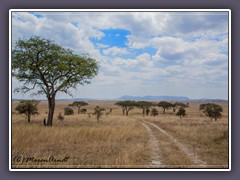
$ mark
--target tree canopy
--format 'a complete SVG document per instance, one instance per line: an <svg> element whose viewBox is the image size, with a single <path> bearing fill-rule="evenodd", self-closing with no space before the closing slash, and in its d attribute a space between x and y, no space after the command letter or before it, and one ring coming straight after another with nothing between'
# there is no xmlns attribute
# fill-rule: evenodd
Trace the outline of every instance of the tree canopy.
<svg viewBox="0 0 240 180"><path fill-rule="evenodd" d="M33 36L28 39L18 40L13 47L12 54L12 75L17 78L21 82L23 82L23 86L16 89L16 91L20 91L24 93L35 90L35 94L45 94L48 100L49 111L47 125L52 125L53 116L55 107L55 98L57 93L60 92L66 93L71 95L70 88L75 88L79 84L83 85L85 84L89 84L91 79L97 75L99 66L95 59L93 59L84 55L81 56L74 53L72 50L64 48L58 45L53 41L37 36Z"/></svg>
<svg viewBox="0 0 240 180"><path fill-rule="evenodd" d="M73 103L68 106L74 106L78 107L78 115L80 112L80 110L82 106L85 106L89 104L84 101L74 101Z"/></svg>
<svg viewBox="0 0 240 180"><path fill-rule="evenodd" d="M180 120L183 115L183 117L186 116L186 109L185 111L184 107L181 107L177 110L179 111L175 114L180 117Z"/></svg>
<svg viewBox="0 0 240 180"><path fill-rule="evenodd" d="M125 101L119 101L114 104L120 106L121 106L123 111L123 114L125 114L125 111L127 116L128 116L128 112L136 106L138 106L138 103L136 101L132 101L129 100Z"/></svg>
<svg viewBox="0 0 240 180"><path fill-rule="evenodd" d="M102 115L102 111L105 111L105 109L99 106L96 106L94 109L94 113L92 114L96 115L96 118L99 123L99 120Z"/></svg>
<svg viewBox="0 0 240 180"><path fill-rule="evenodd" d="M215 120L216 122L218 118L221 118L222 114L221 116L221 112L223 112L223 108L221 106L214 103L205 103L207 104L202 104L199 106L199 110L203 112L204 114L212 119L213 117Z"/></svg>
<svg viewBox="0 0 240 180"><path fill-rule="evenodd" d="M173 112L175 112L177 108L182 108L180 107L185 108L189 107L190 106L181 102L176 102L172 104Z"/></svg>
<svg viewBox="0 0 240 180"><path fill-rule="evenodd" d="M152 116L156 117L154 116L158 115L158 110L155 108L153 108L151 112L151 116Z"/></svg>
<svg viewBox="0 0 240 180"><path fill-rule="evenodd" d="M163 110L163 114L164 114L166 109L172 108L173 104L169 102L166 101L162 101L158 103L157 106L161 107Z"/></svg>
<svg viewBox="0 0 240 180"><path fill-rule="evenodd" d="M144 115L146 111L149 107L154 106L154 103L153 102L145 101L137 101L135 105L137 107L142 109L143 111L143 115Z"/></svg>
<svg viewBox="0 0 240 180"><path fill-rule="evenodd" d="M15 110L18 111L19 114L23 114L27 116L28 122L29 124L31 120L31 116L34 115L39 114L38 111L37 105L38 105L40 101L34 100L22 100L24 101L20 101L20 103L16 106Z"/></svg>

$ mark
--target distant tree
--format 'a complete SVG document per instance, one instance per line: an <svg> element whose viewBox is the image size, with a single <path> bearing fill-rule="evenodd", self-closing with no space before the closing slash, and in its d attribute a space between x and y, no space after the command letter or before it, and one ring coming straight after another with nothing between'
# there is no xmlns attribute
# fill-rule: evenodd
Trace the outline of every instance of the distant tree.
<svg viewBox="0 0 240 180"><path fill-rule="evenodd" d="M146 110L146 114L148 117L150 110L147 106Z"/></svg>
<svg viewBox="0 0 240 180"><path fill-rule="evenodd" d="M173 104L172 105L173 112L175 112L177 108L182 108L180 107L185 108L189 107L189 104L187 104L189 103L185 104L181 102L176 102Z"/></svg>
<svg viewBox="0 0 240 180"><path fill-rule="evenodd" d="M98 71L98 64L96 60L88 57L85 55L79 55L75 54L72 50L64 48L60 46L51 40L36 36L33 36L28 39L23 39L16 42L12 48L12 75L21 82L23 82L23 86L15 89L16 92L20 92L25 93L35 90L37 95L42 94L46 95L48 102L48 116L46 126L52 126L54 112L55 110L55 102L56 96L58 92L70 94L69 89L76 88L78 84L84 85L85 84L89 84L91 79L97 75Z"/></svg>
<svg viewBox="0 0 240 180"><path fill-rule="evenodd" d="M179 111L175 114L180 117L180 120L183 115L183 117L186 116L186 110L182 107L181 107L177 110Z"/></svg>
<svg viewBox="0 0 240 180"><path fill-rule="evenodd" d="M65 107L67 108L64 108L64 115L73 115L74 113L73 109L69 107Z"/></svg>
<svg viewBox="0 0 240 180"><path fill-rule="evenodd" d="M137 102L136 101L132 101L126 100L128 101L119 101L114 104L120 106L121 106L121 107L123 111L123 116L125 113L126 111L126 116L128 116L129 111L135 107L136 105L137 107Z"/></svg>
<svg viewBox="0 0 240 180"><path fill-rule="evenodd" d="M142 110L143 115L145 115L146 110L155 104L151 103L153 102L143 101L137 101L136 103L136 107L141 108L139 109L143 109ZM148 116L148 113L147 114Z"/></svg>
<svg viewBox="0 0 240 180"><path fill-rule="evenodd" d="M17 111L18 111L19 114L23 114L27 116L28 123L30 123L31 117L32 115L36 115L40 113L38 113L38 109L37 105L38 105L40 101L34 100L24 100L19 102L21 103L17 105L15 109Z"/></svg>
<svg viewBox="0 0 240 180"><path fill-rule="evenodd" d="M80 113L83 114L84 114L88 111L87 110L86 108L82 108L81 110L80 108Z"/></svg>
<svg viewBox="0 0 240 180"><path fill-rule="evenodd" d="M151 116L152 116L156 117L154 116L158 115L158 110L155 108L153 108L151 112Z"/></svg>
<svg viewBox="0 0 240 180"><path fill-rule="evenodd" d="M168 109L172 108L173 104L169 102L165 101L162 101L158 103L157 106L161 107L163 110L163 114L165 114L165 110Z"/></svg>
<svg viewBox="0 0 240 180"><path fill-rule="evenodd" d="M124 116L125 114L125 107L123 106L121 106L122 112Z"/></svg>
<svg viewBox="0 0 240 180"><path fill-rule="evenodd" d="M92 114L96 115L97 120L99 123L99 120L102 115L102 111L105 111L105 109L100 107L101 106L96 106L94 110L94 113Z"/></svg>
<svg viewBox="0 0 240 180"><path fill-rule="evenodd" d="M69 104L69 106L73 106L78 107L78 114L80 114L80 110L82 106L85 106L89 104L83 101L75 101L71 104Z"/></svg>
<svg viewBox="0 0 240 180"><path fill-rule="evenodd" d="M199 106L199 110L203 112L204 114L212 119L213 117L215 120L216 122L218 118L221 118L222 114L221 116L221 112L223 112L223 108L221 106L214 103L209 103L205 104L202 104Z"/></svg>

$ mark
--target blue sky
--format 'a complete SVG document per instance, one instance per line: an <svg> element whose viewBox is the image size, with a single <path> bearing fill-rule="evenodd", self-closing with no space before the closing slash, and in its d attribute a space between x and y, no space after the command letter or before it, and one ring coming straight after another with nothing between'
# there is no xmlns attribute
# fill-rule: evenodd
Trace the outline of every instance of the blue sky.
<svg viewBox="0 0 240 180"><path fill-rule="evenodd" d="M124 95L143 96L148 95L161 96L165 95L178 96L186 96L192 98L217 98L228 99L228 16L227 12L12 12L12 35L13 45L16 40L36 35L51 39L62 46L71 49L77 54L87 53L101 64L99 73L92 81L91 85L81 86L79 85L76 90L72 90L74 97L107 98L115 98ZM13 93L13 98L31 98L30 94L21 94ZM13 89L21 85L14 77L12 83ZM64 94L58 94L58 98L69 98L69 96ZM38 98L45 98L41 94Z"/></svg>

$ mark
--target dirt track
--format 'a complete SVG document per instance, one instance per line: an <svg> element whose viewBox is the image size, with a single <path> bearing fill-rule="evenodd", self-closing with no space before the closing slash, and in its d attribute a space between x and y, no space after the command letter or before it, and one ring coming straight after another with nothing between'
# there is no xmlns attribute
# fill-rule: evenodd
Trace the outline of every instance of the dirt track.
<svg viewBox="0 0 240 180"><path fill-rule="evenodd" d="M207 163L205 161L201 160L199 156L187 145L182 143L178 139L155 124L151 122L143 120L141 120L141 124L145 127L149 135L150 143L152 147L152 160L149 166L161 168L162 167L167 167L171 168L182 167L205 168L207 167Z"/></svg>

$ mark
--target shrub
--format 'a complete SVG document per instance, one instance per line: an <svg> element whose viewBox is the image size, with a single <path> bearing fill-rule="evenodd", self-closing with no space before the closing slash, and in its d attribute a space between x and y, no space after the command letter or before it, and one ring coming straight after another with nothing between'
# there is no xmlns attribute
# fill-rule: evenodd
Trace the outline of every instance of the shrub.
<svg viewBox="0 0 240 180"><path fill-rule="evenodd" d="M73 109L69 107L65 107L67 108L64 108L64 115L73 115L74 113Z"/></svg>
<svg viewBox="0 0 240 180"><path fill-rule="evenodd" d="M151 112L151 116L155 116L158 115L158 110L155 108L153 108Z"/></svg>
<svg viewBox="0 0 240 180"><path fill-rule="evenodd" d="M96 106L94 110L94 113L92 114L96 115L97 120L99 123L99 120L102 114L102 111L105 111L105 109L100 107L101 106Z"/></svg>
<svg viewBox="0 0 240 180"><path fill-rule="evenodd" d="M212 119L213 117L215 120L216 122L218 118L221 118L222 114L221 116L221 112L223 112L223 108L219 105L212 103L208 103L206 104L202 104L199 106L199 110L203 112L204 114Z"/></svg>
<svg viewBox="0 0 240 180"><path fill-rule="evenodd" d="M178 116L180 116L180 120L183 115L183 117L186 116L186 110L182 107L181 107L177 110L179 111L175 114Z"/></svg>
<svg viewBox="0 0 240 180"><path fill-rule="evenodd" d="M163 110L163 114L165 114L165 110L168 109L172 108L173 104L169 102L165 101L162 101L158 103L157 106L161 107Z"/></svg>
<svg viewBox="0 0 240 180"><path fill-rule="evenodd" d="M28 123L30 123L31 117L33 115L39 114L38 111L38 110L37 106L40 101L32 100L24 100L19 102L21 103L17 105L15 109L17 111L18 111L19 114L23 114L26 115L27 119L28 119Z"/></svg>

